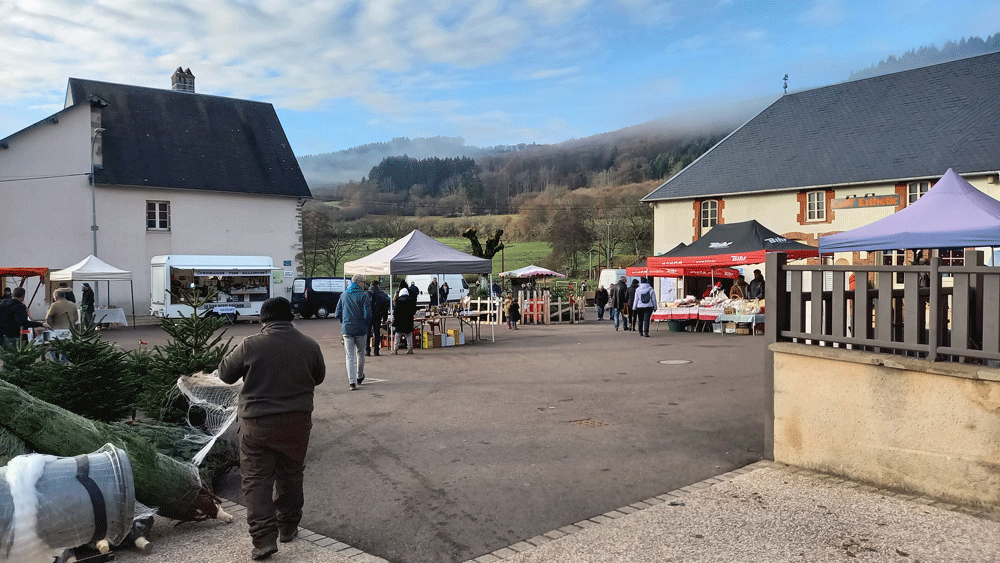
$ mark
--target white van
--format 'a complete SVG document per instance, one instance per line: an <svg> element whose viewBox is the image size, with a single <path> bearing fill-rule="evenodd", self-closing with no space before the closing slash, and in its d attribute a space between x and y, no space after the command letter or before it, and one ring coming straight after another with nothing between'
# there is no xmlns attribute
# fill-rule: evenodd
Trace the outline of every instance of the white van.
<svg viewBox="0 0 1000 563"><path fill-rule="evenodd" d="M635 276L626 276L626 269L602 269L600 275L599 274L598 287L592 288L595 290L602 286L606 289L610 290L611 286L619 281L620 278L624 276L627 278L627 285L631 284L633 279L640 279Z"/></svg>
<svg viewBox="0 0 1000 563"><path fill-rule="evenodd" d="M151 299L150 314L155 317L179 318L190 315L192 309L186 304L173 302L171 292L183 288L196 290L205 296L213 291L217 292L215 300L204 304L201 309L211 315L225 315L234 320L242 316L259 316L261 304L273 295L272 287L274 269L272 258L267 256L167 255L162 255L151 258Z"/></svg>
<svg viewBox="0 0 1000 563"><path fill-rule="evenodd" d="M437 278L439 286L446 282L449 287L448 302L456 302L463 298L469 294L469 285L461 274L442 274L440 275L409 275L405 278L407 285L415 283L420 292L417 298L417 305L427 305L430 301L430 297L426 290L434 278Z"/></svg>

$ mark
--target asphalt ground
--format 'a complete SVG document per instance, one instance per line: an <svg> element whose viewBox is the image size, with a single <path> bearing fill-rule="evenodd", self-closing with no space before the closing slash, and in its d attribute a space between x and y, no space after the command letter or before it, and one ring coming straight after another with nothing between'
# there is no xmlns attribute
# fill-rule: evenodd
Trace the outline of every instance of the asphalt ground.
<svg viewBox="0 0 1000 563"><path fill-rule="evenodd" d="M298 328L321 343L327 362L327 381L318 388L306 474L306 506L302 526L392 562L462 562L568 525L758 461L763 442L763 369L765 346L763 337L668 332L665 324L645 339L634 332L614 331L608 321L572 325L524 326L516 332L497 327L496 341L368 358L365 385L357 392L348 391L339 323L334 319L295 321ZM165 343L165 335L154 326L108 330L104 336L126 348ZM240 502L237 474L222 483L221 496ZM259 325L234 325L226 330L237 340L259 330ZM663 364L675 360L690 360L685 364Z"/></svg>

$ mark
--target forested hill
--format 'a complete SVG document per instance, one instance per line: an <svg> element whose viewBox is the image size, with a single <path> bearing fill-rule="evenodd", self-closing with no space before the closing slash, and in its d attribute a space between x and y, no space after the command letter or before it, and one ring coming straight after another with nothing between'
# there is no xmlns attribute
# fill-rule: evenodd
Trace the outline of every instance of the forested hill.
<svg viewBox="0 0 1000 563"><path fill-rule="evenodd" d="M949 41L940 49L933 45L923 46L918 49L908 51L899 57L891 56L875 64L851 74L848 80L855 80L893 73L988 53L1000 51L1000 31L984 39L977 37L963 38L959 42Z"/></svg>

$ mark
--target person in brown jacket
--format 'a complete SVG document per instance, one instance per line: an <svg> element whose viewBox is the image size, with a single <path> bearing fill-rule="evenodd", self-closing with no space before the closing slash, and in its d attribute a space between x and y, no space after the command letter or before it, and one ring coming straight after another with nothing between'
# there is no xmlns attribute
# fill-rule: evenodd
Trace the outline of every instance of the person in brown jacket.
<svg viewBox="0 0 1000 563"><path fill-rule="evenodd" d="M260 320L263 325L259 334L248 337L220 362L218 373L220 380L231 384L243 378L238 407L242 490L247 503L247 520L253 545L251 556L254 560L266 559L277 551L277 540L288 542L296 538L304 504L303 485L304 462L308 448L315 387L324 381L326 370L323 356L318 344L292 326L293 315L289 301L281 296L267 299L261 306Z"/></svg>
<svg viewBox="0 0 1000 563"><path fill-rule="evenodd" d="M67 291L61 288L54 291L54 300L47 311L46 317L46 321L53 330L67 330L78 323L79 317L79 313L74 303L70 302L67 298Z"/></svg>

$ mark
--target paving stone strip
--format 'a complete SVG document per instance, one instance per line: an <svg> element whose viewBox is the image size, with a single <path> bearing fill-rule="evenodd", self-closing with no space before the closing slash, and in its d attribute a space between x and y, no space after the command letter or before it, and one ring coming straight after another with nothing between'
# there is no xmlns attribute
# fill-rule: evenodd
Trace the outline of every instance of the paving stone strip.
<svg viewBox="0 0 1000 563"><path fill-rule="evenodd" d="M494 563L534 549L544 544L626 516L665 502L680 502L687 495L730 480L753 471L779 471L823 480L832 485L860 490L926 506L930 506L994 521L1000 522L1000 513L990 513L909 494L901 493L847 480L842 478L767 460L763 460L735 470L641 501L532 537L466 561L463 563ZM299 541L305 541L357 563L391 563L384 559L367 553L337 540L300 527L299 532ZM244 514L247 508L227 500L221 505L229 512Z"/></svg>

